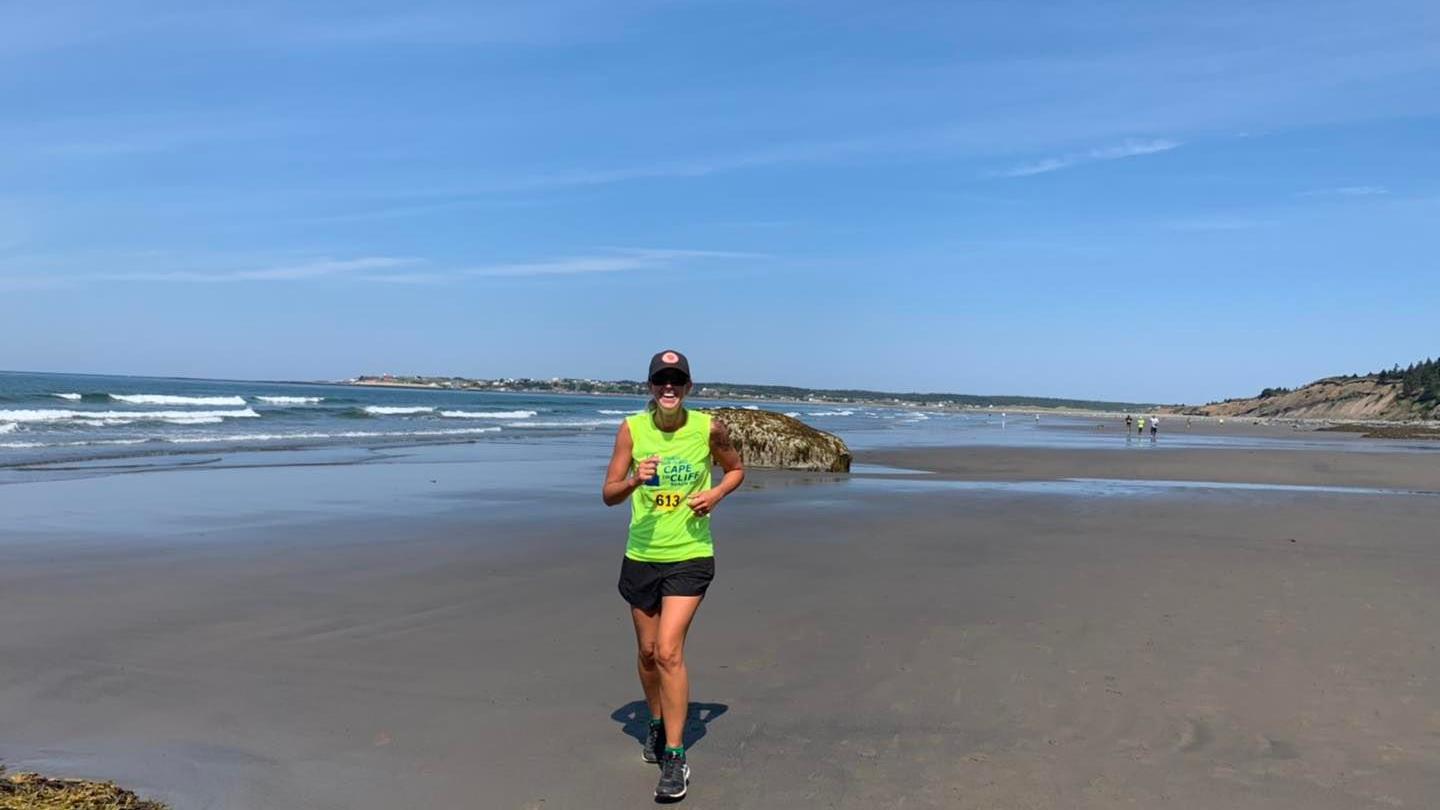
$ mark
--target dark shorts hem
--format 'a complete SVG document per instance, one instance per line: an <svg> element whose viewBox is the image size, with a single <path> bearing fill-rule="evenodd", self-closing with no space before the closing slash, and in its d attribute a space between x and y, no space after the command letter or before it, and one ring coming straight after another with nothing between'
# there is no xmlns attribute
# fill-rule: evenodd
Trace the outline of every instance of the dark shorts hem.
<svg viewBox="0 0 1440 810"><path fill-rule="evenodd" d="M663 596L704 596L714 576L714 556L707 556L672 562L642 562L625 557L622 562L618 586L619 594L632 606L648 613L659 609Z"/></svg>

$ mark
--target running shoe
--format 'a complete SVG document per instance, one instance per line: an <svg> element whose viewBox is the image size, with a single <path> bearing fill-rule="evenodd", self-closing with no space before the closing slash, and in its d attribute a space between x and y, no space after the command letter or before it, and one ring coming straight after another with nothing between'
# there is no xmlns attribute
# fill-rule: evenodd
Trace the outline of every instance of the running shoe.
<svg viewBox="0 0 1440 810"><path fill-rule="evenodd" d="M655 799L663 801L678 801L686 795L690 778L690 771L684 755L666 752L661 761L661 772L655 793Z"/></svg>

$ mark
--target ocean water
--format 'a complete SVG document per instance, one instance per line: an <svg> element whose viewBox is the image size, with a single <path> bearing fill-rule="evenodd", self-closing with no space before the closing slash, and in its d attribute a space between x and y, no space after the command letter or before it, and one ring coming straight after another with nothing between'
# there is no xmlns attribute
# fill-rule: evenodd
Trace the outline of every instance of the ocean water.
<svg viewBox="0 0 1440 810"><path fill-rule="evenodd" d="M428 443L539 442L592 438L601 445L609 442L623 417L643 407L643 399L627 397L410 389L332 384L288 383L36 373L0 372L0 467L148 456L241 451L384 446ZM765 408L789 413L819 428L852 437L890 435L890 444L936 443L930 420L948 421L956 417L901 409L845 407L814 403L764 403ZM693 406L757 407L756 403L695 399Z"/></svg>
<svg viewBox="0 0 1440 810"><path fill-rule="evenodd" d="M409 389L346 385L0 372L0 468L129 458L262 451L367 448L423 444L469 443L473 444L594 445L602 455L622 417L643 407L643 399L628 397ZM1093 429L1104 417L1071 418L990 411L957 412L802 402L765 402L762 407L794 416L817 428L837 434L856 450L879 447L988 445L1093 448L1143 452L1160 447L1237 446L1338 447L1343 437L1311 433L1304 440L1184 434L1177 419L1164 429L1159 444ZM757 407L756 403L694 399L693 406ZM1363 449L1365 444L1347 440L1348 449Z"/></svg>

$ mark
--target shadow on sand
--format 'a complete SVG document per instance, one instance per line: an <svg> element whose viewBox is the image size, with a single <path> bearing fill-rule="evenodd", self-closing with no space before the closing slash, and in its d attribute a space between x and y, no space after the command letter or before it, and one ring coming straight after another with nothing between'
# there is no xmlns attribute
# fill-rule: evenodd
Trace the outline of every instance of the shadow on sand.
<svg viewBox="0 0 1440 810"><path fill-rule="evenodd" d="M688 749L692 748L706 736L708 724L727 712L729 707L725 704L689 702L683 745ZM622 732L643 744L647 734L650 714L645 701L632 701L612 712L611 718L621 724Z"/></svg>

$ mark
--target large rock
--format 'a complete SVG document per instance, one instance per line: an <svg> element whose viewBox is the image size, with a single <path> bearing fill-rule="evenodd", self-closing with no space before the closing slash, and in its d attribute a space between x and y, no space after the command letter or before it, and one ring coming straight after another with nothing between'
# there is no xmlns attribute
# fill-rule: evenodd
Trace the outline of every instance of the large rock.
<svg viewBox="0 0 1440 810"><path fill-rule="evenodd" d="M835 435L817 430L794 418L770 411L734 408L715 408L706 411L724 423L746 466L751 467L833 472L850 472L851 454L845 443Z"/></svg>

